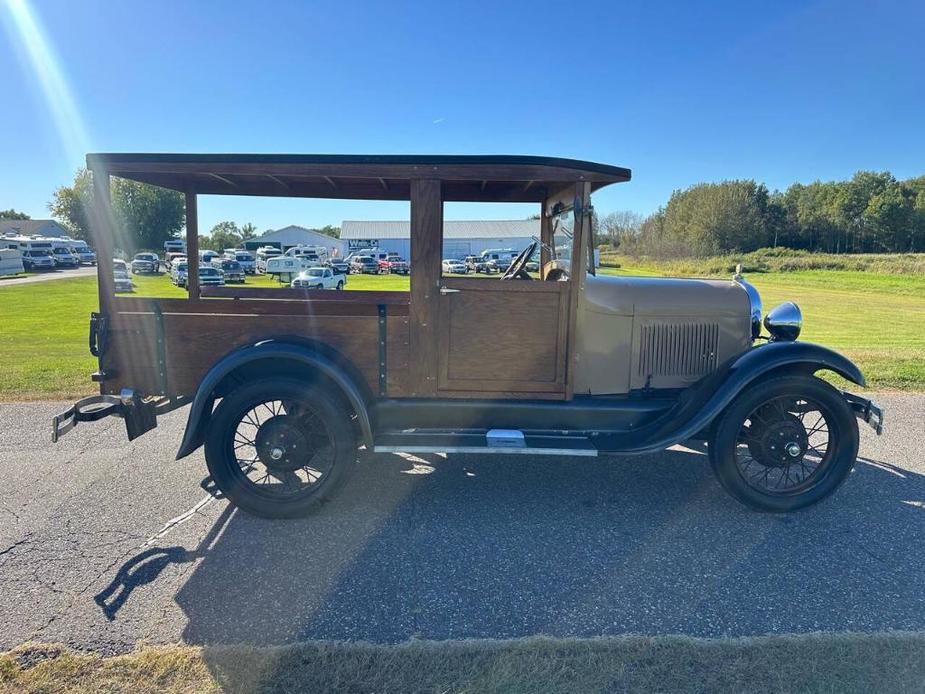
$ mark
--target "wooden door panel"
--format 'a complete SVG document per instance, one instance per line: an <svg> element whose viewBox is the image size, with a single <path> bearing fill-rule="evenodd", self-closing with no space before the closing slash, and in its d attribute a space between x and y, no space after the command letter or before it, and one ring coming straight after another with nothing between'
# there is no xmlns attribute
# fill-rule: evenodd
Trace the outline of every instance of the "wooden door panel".
<svg viewBox="0 0 925 694"><path fill-rule="evenodd" d="M521 285L489 280L444 281L444 285L460 290L440 297L440 331L438 387L442 395L454 391L476 391L480 393L497 393L499 397L508 397L513 393L564 393L566 312L568 295L563 284L551 283L545 286L534 282Z"/></svg>

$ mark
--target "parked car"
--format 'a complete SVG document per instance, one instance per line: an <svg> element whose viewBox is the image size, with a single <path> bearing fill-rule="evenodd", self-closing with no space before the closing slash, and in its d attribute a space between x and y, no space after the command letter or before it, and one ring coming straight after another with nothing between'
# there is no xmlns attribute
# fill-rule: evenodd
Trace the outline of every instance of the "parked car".
<svg viewBox="0 0 925 694"><path fill-rule="evenodd" d="M170 278L172 283L179 287L186 287L187 283L188 261L186 260L175 260L171 267Z"/></svg>
<svg viewBox="0 0 925 694"><path fill-rule="evenodd" d="M339 258L330 258L322 262L324 266L330 267L335 274L342 274L347 275L350 271L350 265L346 260Z"/></svg>
<svg viewBox="0 0 925 694"><path fill-rule="evenodd" d="M467 274L469 270L465 263L458 259L444 259L442 262L442 269L444 273L461 274Z"/></svg>
<svg viewBox="0 0 925 694"><path fill-rule="evenodd" d="M160 261L156 254L143 252L135 255L131 263L131 270L133 274L153 274L158 272Z"/></svg>
<svg viewBox="0 0 925 694"><path fill-rule="evenodd" d="M496 272L504 272L508 270L513 260L517 257L518 253L512 249L487 249L480 254L484 261L488 263Z"/></svg>
<svg viewBox="0 0 925 694"><path fill-rule="evenodd" d="M210 265L200 265L199 270L199 282L200 286L222 286L226 283L222 271Z"/></svg>
<svg viewBox="0 0 925 694"><path fill-rule="evenodd" d="M114 279L114 290L118 293L126 293L134 291L134 285L128 275L127 267L123 265L123 267L116 266L113 271Z"/></svg>
<svg viewBox="0 0 925 694"><path fill-rule="evenodd" d="M54 243L51 253L57 267L68 268L76 268L80 266L80 261L78 256L69 246L61 245Z"/></svg>
<svg viewBox="0 0 925 694"><path fill-rule="evenodd" d="M322 266L309 268L299 273L291 282L291 287L295 287L319 289L329 289L342 290L346 282L346 275L338 273L336 275L331 268Z"/></svg>
<svg viewBox="0 0 925 694"><path fill-rule="evenodd" d="M400 274L405 275L409 273L409 266L407 262L396 253L388 253L385 258L378 259L379 268L381 273L396 274Z"/></svg>
<svg viewBox="0 0 925 694"><path fill-rule="evenodd" d="M50 251L42 249L35 249L31 250L26 250L22 251L22 262L25 271L50 270L54 270L56 266L55 260L52 256Z"/></svg>
<svg viewBox="0 0 925 694"><path fill-rule="evenodd" d="M79 261L83 264L96 265L96 254L85 241L83 241L78 239L73 241L73 250L78 257Z"/></svg>
<svg viewBox="0 0 925 694"><path fill-rule="evenodd" d="M350 262L350 271L354 274L379 274L379 262L371 255L359 255L352 258Z"/></svg>
<svg viewBox="0 0 925 694"><path fill-rule="evenodd" d="M241 265L237 261L224 258L218 258L212 261L212 266L222 271L224 277L225 283L245 283L245 273Z"/></svg>
<svg viewBox="0 0 925 694"><path fill-rule="evenodd" d="M199 256L200 264L208 266L216 259L218 259L222 255L216 251L210 250L199 250Z"/></svg>
<svg viewBox="0 0 925 694"><path fill-rule="evenodd" d="M166 252L164 263L167 269L170 270L176 262L181 262L187 260L185 253L177 252Z"/></svg>
<svg viewBox="0 0 925 694"><path fill-rule="evenodd" d="M113 261L113 267L114 271L124 272L124 273L128 274L129 270L129 266L127 262L116 257Z"/></svg>
<svg viewBox="0 0 925 694"><path fill-rule="evenodd" d="M227 259L236 261L241 267L245 274L255 274L256 270L256 261L254 255L248 251L243 249L226 249L223 256Z"/></svg>
<svg viewBox="0 0 925 694"><path fill-rule="evenodd" d="M480 256L476 255L470 255L465 257L464 261L469 271L471 272L488 274L498 272L498 268L493 265Z"/></svg>

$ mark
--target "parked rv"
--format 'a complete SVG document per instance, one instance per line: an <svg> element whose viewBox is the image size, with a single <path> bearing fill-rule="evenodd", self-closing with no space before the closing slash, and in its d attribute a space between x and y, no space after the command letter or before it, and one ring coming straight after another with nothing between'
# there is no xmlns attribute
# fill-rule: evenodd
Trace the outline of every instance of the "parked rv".
<svg viewBox="0 0 925 694"><path fill-rule="evenodd" d="M282 255L282 252L277 248L270 246L266 246L257 249L256 254L255 271L258 273L265 273L267 270L267 260Z"/></svg>

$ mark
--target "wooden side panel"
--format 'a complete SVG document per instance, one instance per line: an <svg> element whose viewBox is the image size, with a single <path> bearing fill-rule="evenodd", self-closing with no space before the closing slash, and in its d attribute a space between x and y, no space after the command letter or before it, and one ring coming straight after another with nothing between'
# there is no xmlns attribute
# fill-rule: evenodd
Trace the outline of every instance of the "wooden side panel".
<svg viewBox="0 0 925 694"><path fill-rule="evenodd" d="M414 365L410 380L410 394L419 397L434 396L437 388L437 318L440 281L443 219L443 209L440 180L425 180L411 181L410 219L411 241L411 332L410 347L411 361Z"/></svg>
<svg viewBox="0 0 925 694"><path fill-rule="evenodd" d="M180 301L191 306L189 313L178 311L175 306L167 305L174 310L162 314L164 340L163 351L167 388L164 392L159 359L157 319L149 304L132 306L140 310L113 314L107 359L117 376L104 384L106 392L117 393L122 387L130 387L146 394L194 395L205 374L218 359L235 349L265 339L291 336L317 340L335 349L360 371L373 393L379 393L379 320L375 305L360 315L337 315L323 309L318 313L291 314L294 302L278 302L279 313L255 313L251 303L261 304L260 308L269 309L274 302L219 302L224 313L206 313L208 302ZM407 395L409 372L409 320L407 315L387 316L387 361L386 370L387 396ZM312 311L312 306L301 306L304 311ZM240 313L227 312L236 307Z"/></svg>
<svg viewBox="0 0 925 694"><path fill-rule="evenodd" d="M561 318L567 308L568 294L567 283L520 282L502 282L495 280L453 280L448 278L443 281L448 288L459 288L460 292L447 294L440 299L439 386L440 395L466 391L492 394L496 397L509 397L513 394L564 393L566 324Z"/></svg>

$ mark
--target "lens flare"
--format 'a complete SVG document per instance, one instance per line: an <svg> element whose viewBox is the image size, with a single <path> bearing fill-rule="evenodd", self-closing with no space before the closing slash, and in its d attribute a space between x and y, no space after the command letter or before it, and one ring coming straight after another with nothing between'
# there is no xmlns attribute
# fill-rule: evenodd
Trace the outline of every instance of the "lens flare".
<svg viewBox="0 0 925 694"><path fill-rule="evenodd" d="M11 43L18 48L24 62L32 71L27 77L27 83L36 83L40 89L69 163L75 165L82 161L86 152L91 150L88 133L69 84L61 67L60 62L39 21L26 0L0 0L0 15Z"/></svg>

